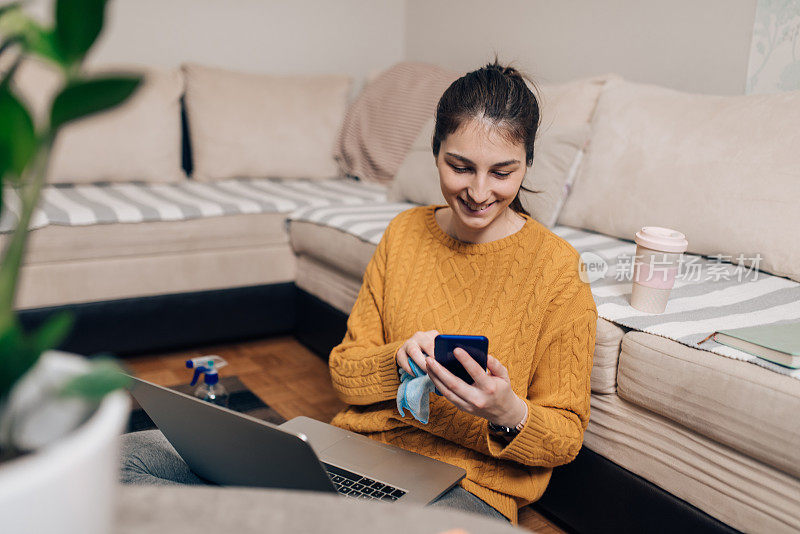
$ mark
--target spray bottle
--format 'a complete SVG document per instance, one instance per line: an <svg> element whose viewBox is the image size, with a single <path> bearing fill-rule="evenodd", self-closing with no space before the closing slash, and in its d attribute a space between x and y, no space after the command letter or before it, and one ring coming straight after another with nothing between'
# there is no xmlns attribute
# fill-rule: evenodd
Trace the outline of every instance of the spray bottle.
<svg viewBox="0 0 800 534"><path fill-rule="evenodd" d="M216 355L210 355L191 359L186 361L186 367L191 369L194 368L194 374L190 385L194 386L202 373L203 381L194 392L194 396L202 400L228 408L229 396L223 385L219 383L218 369L228 364L223 358Z"/></svg>

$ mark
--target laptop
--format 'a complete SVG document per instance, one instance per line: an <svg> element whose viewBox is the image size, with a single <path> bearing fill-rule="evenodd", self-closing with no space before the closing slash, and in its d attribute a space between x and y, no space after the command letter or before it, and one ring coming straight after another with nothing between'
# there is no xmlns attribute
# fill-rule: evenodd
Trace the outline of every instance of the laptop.
<svg viewBox="0 0 800 534"><path fill-rule="evenodd" d="M297 417L278 426L136 378L132 377L131 393L194 473L211 484L278 488L338 493L350 498L421 504L428 504L452 488L466 474L465 470L394 446L383 444L361 435L306 417Z"/></svg>

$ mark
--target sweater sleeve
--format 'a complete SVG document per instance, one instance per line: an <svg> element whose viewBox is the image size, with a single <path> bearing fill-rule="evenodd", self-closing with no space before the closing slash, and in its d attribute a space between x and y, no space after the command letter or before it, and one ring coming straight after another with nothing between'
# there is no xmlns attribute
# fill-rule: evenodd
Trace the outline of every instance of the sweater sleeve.
<svg viewBox="0 0 800 534"><path fill-rule="evenodd" d="M563 289L549 304L536 348L534 361L538 362L528 389L528 418L522 431L507 445L489 436L487 428L486 438L491 456L531 466L554 467L568 463L575 458L581 448L584 432L588 424L590 408L590 378L596 334L597 312L589 285L573 275Z"/></svg>
<svg viewBox="0 0 800 534"><path fill-rule="evenodd" d="M403 341L386 343L384 332L383 317L384 279L386 268L387 241L389 233L388 228L367 267L358 296L347 322L347 332L342 342L331 351L329 365L333 386L339 397L346 403L356 405L366 405L395 398L400 381L395 356Z"/></svg>

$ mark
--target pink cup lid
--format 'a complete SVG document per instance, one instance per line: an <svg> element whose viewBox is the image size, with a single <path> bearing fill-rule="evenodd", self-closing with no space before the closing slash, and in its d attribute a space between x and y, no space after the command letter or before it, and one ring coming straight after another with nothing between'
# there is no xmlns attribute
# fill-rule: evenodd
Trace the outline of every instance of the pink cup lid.
<svg viewBox="0 0 800 534"><path fill-rule="evenodd" d="M677 253L682 253L686 251L688 247L688 242L683 234L677 231L662 227L651 226L643 228L635 234L635 241L637 244L647 248L664 252Z"/></svg>

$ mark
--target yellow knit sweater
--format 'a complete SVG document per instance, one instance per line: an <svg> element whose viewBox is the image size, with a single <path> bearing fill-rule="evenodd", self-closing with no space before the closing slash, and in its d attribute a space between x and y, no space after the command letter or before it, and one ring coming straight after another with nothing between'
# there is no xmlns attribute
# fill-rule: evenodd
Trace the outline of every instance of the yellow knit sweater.
<svg viewBox="0 0 800 534"><path fill-rule="evenodd" d="M329 361L333 384L340 397L351 406L334 417L333 424L466 469L467 475L460 485L517 523L517 509L538 499L546 489L553 467L570 462L578 454L589 418L590 376L595 338L597 313L590 287L578 277L579 255L568 243L529 217L521 231L490 243L470 244L453 239L440 228L434 217L435 205L404 211L391 222L369 264L342 343L333 349ZM489 352L507 367L514 392L528 402L529 414L523 431L507 445L489 436L486 420L461 411L444 398L431 394L429 424L421 424L409 415L401 418L396 407L396 394L400 382L395 357L397 350L415 332L435 329L444 334L485 335L489 340Z"/></svg>

